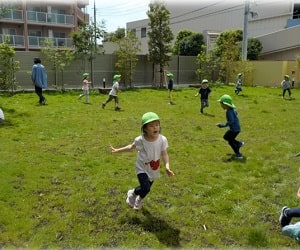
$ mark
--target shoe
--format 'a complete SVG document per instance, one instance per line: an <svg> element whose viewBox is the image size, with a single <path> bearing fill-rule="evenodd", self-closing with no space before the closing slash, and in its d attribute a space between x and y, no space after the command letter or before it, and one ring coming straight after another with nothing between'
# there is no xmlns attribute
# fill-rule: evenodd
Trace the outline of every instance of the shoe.
<svg viewBox="0 0 300 250"><path fill-rule="evenodd" d="M200 112L201 113L203 114L203 109L201 109Z"/></svg>
<svg viewBox="0 0 300 250"><path fill-rule="evenodd" d="M115 111L118 111L122 108L119 107L115 107Z"/></svg>
<svg viewBox="0 0 300 250"><path fill-rule="evenodd" d="M102 104L102 108L104 109L105 108L105 104L103 102Z"/></svg>
<svg viewBox="0 0 300 250"><path fill-rule="evenodd" d="M46 99L44 99L41 103L42 105L46 105Z"/></svg>
<svg viewBox="0 0 300 250"><path fill-rule="evenodd" d="M300 222L296 222L295 224L287 225L282 228L282 234L290 237L293 238L299 242L300 240Z"/></svg>
<svg viewBox="0 0 300 250"><path fill-rule="evenodd" d="M282 207L281 212L279 217L279 221L281 225L281 227L283 227L289 224L291 220L291 218L288 218L286 214L286 212L289 208L287 206L283 206L285 207Z"/></svg>
<svg viewBox="0 0 300 250"><path fill-rule="evenodd" d="M135 200L135 201L133 209L138 210L142 208L142 198L139 196L137 196Z"/></svg>
<svg viewBox="0 0 300 250"><path fill-rule="evenodd" d="M235 158L238 159L243 159L243 155L240 153L236 154L235 153Z"/></svg>
<svg viewBox="0 0 300 250"><path fill-rule="evenodd" d="M129 206L133 208L135 204L136 196L134 192L134 189L132 189L127 192L127 197L126 202Z"/></svg>

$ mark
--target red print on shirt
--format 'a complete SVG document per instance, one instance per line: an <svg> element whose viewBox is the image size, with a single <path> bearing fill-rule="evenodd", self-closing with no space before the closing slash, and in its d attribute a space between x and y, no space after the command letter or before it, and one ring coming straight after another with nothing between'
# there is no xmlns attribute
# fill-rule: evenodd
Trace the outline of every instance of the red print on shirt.
<svg viewBox="0 0 300 250"><path fill-rule="evenodd" d="M157 170L160 165L160 159L156 160L158 161L151 160L153 161L150 161L150 166L152 169L153 170Z"/></svg>

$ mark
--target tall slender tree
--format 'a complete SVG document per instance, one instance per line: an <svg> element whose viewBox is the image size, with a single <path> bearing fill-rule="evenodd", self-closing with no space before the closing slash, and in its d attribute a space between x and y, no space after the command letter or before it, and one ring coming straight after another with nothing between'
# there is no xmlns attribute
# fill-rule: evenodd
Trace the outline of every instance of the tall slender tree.
<svg viewBox="0 0 300 250"><path fill-rule="evenodd" d="M125 85L125 87L128 82L130 87L132 87L133 76L135 71L136 65L138 60L136 54L140 49L140 43L134 33L130 32L126 36L122 38L117 41L119 45L119 49L114 52L117 56L117 61L115 65L119 72L122 76L122 81Z"/></svg>
<svg viewBox="0 0 300 250"><path fill-rule="evenodd" d="M174 36L170 27L170 12L166 9L165 5L159 2L154 2L149 4L149 9L147 12L150 21L149 24L150 29L148 32L149 40L148 44L149 50L149 60L155 65L159 65L160 79L159 86L162 87L164 80L164 68L168 63L170 59L170 55L172 51L171 43L174 38Z"/></svg>

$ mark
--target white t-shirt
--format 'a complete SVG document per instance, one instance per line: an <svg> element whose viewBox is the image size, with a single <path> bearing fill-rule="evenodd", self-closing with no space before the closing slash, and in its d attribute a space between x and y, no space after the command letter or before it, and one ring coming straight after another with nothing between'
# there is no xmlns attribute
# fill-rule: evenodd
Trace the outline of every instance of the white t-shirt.
<svg viewBox="0 0 300 250"><path fill-rule="evenodd" d="M156 141L152 142L145 140L144 135L143 137L142 135L135 138L134 143L135 146L138 151L137 159L136 164L136 174L145 173L146 173L151 181L155 179L160 177L160 160L162 152L168 148L168 142L165 136L161 135L160 134Z"/></svg>
<svg viewBox="0 0 300 250"><path fill-rule="evenodd" d="M115 82L112 87L111 92L110 90L109 95L116 96L117 96L117 91L119 88L119 83L117 82Z"/></svg>
<svg viewBox="0 0 300 250"><path fill-rule="evenodd" d="M1 108L0 109L0 119L2 120L6 119L5 118L4 114Z"/></svg>

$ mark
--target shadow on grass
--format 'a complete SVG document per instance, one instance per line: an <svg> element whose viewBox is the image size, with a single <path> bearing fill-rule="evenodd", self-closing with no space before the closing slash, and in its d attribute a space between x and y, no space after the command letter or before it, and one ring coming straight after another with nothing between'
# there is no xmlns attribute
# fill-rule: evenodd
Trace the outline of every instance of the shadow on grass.
<svg viewBox="0 0 300 250"><path fill-rule="evenodd" d="M156 235L157 239L163 244L168 247L173 247L177 248L182 246L180 246L180 241L179 237L180 233L180 230L173 227L163 220L154 216L147 210L143 208L141 212L145 216L144 220L137 217L133 217L130 224L134 224L142 226L144 230L152 233Z"/></svg>
<svg viewBox="0 0 300 250"><path fill-rule="evenodd" d="M230 162L234 161L242 163L246 163L247 159L246 155L245 157L244 155L242 159L237 158L232 154L227 154L228 157L223 157L222 160L224 162Z"/></svg>

